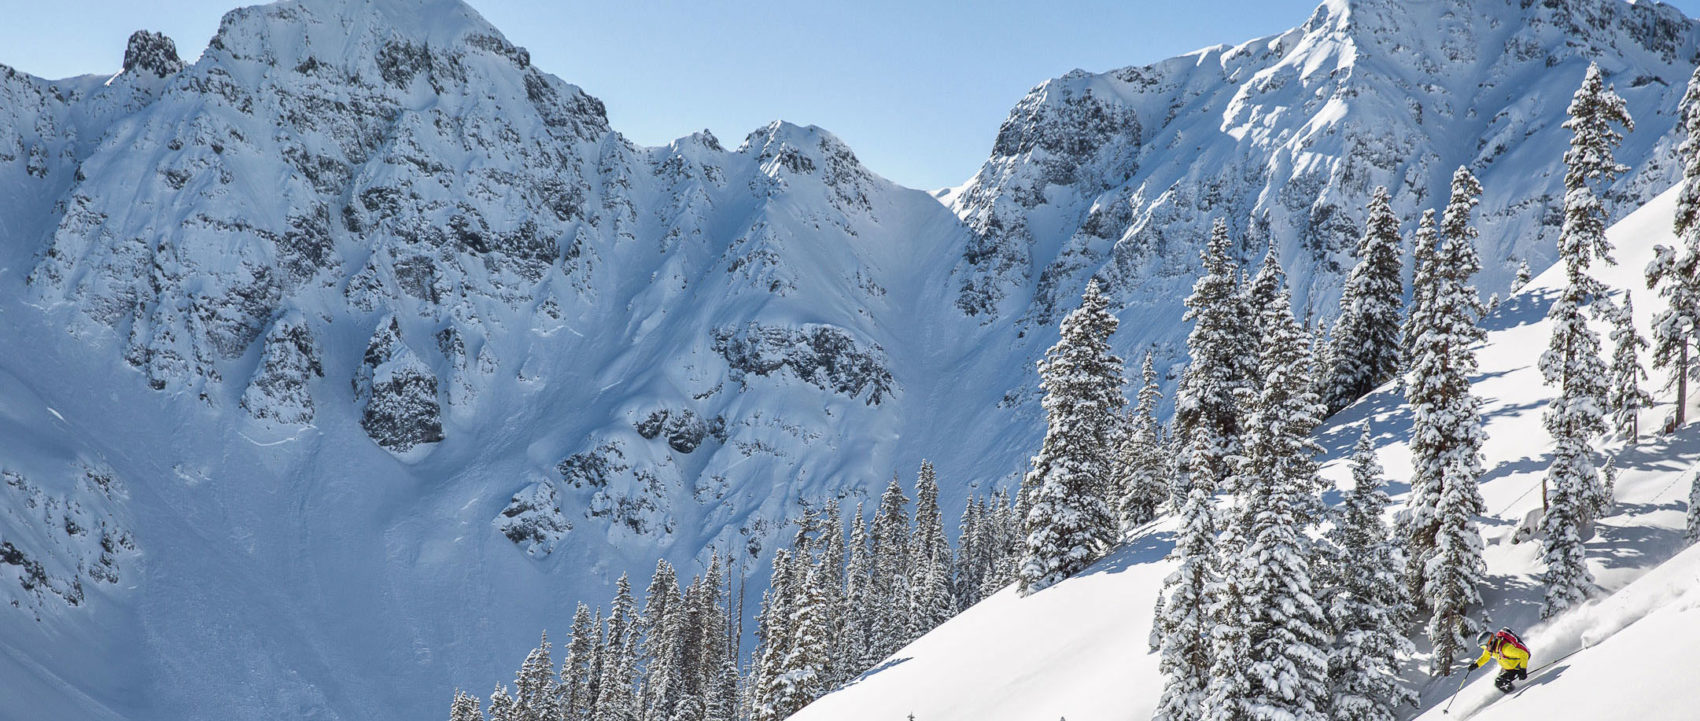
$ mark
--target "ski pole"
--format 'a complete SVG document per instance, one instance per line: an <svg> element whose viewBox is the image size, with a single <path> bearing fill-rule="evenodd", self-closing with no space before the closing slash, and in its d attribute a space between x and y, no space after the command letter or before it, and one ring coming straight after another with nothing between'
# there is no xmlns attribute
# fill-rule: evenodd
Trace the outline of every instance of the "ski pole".
<svg viewBox="0 0 1700 721"><path fill-rule="evenodd" d="M1449 698L1448 704L1443 710L1443 715L1448 715L1450 707L1458 694L1467 681L1470 673L1473 669L1466 670L1457 688Z"/></svg>

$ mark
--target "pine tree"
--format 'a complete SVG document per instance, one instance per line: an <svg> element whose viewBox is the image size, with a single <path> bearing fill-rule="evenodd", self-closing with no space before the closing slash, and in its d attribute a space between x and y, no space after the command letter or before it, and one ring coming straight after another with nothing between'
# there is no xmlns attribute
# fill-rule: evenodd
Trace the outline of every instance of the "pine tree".
<svg viewBox="0 0 1700 721"><path fill-rule="evenodd" d="M675 617L680 611L681 602L676 570L664 559L660 559L657 564L646 594L643 612L633 632L641 635L639 663L644 669L644 678L638 703L645 719L663 721L672 717L683 683L684 669L680 668L682 639L678 635L679 629Z"/></svg>
<svg viewBox="0 0 1700 721"><path fill-rule="evenodd" d="M844 631L841 635L841 653L846 665L843 677L847 679L864 671L879 660L871 643L874 624L873 619L877 601L874 596L872 582L873 566L864 514L863 506L859 503L853 518L846 570L846 605Z"/></svg>
<svg viewBox="0 0 1700 721"><path fill-rule="evenodd" d="M1149 522L1156 517L1157 509L1169 496L1164 471L1164 459L1159 436L1160 428L1156 417L1158 404L1162 398L1152 352L1147 351L1141 366L1142 384L1134 411L1125 425L1129 430L1124 434L1117 451L1117 468L1119 497L1117 510L1122 526L1129 528Z"/></svg>
<svg viewBox="0 0 1700 721"><path fill-rule="evenodd" d="M607 634L594 721L638 721L640 713L634 691L634 684L637 674L638 634L639 620L636 616L628 575L622 574L616 585L616 594L607 623Z"/></svg>
<svg viewBox="0 0 1700 721"><path fill-rule="evenodd" d="M1399 367L1400 330L1403 293L1398 219L1392 211L1390 195L1385 187L1377 187L1367 207L1367 220L1356 250L1358 261L1347 278L1340 302L1340 312L1333 328L1328 357L1325 403L1329 414L1340 410L1395 375Z"/></svg>
<svg viewBox="0 0 1700 721"><path fill-rule="evenodd" d="M553 663L550 653L551 645L545 632L538 646L527 656L516 677L513 705L508 717L509 721L557 721L561 715L559 703L559 690L555 682Z"/></svg>
<svg viewBox="0 0 1700 721"><path fill-rule="evenodd" d="M979 587L984 577L985 567L985 524L983 520L984 504L976 494L967 500L959 524L958 547L955 555L953 595L957 602L957 612L965 610L980 600Z"/></svg>
<svg viewBox="0 0 1700 721"><path fill-rule="evenodd" d="M1024 526L1026 540L1020 570L1021 591L1025 595L1041 590L1078 572L1097 559L1114 540L1115 520L1102 498L1101 487L1110 471L1115 412L1126 404L1122 394L1122 363L1109 350L1108 340L1118 325L1095 281L1088 284L1080 308L1068 314L1062 322L1061 337L1040 364L1048 428L1043 445L1023 483L1032 498Z"/></svg>
<svg viewBox="0 0 1700 721"><path fill-rule="evenodd" d="M782 677L786 671L784 663L790 652L791 623L801 580L793 577L795 569L789 549L778 549L772 561L772 578L757 619L758 649L751 675L751 699L752 717L758 721L765 719L781 720L784 716L775 716L782 688Z"/></svg>
<svg viewBox="0 0 1700 721"><path fill-rule="evenodd" d="M579 602L575 612L567 653L559 673L559 706L564 721L587 721L592 715L593 698L589 675L592 664L591 656L596 640L597 631L592 624L589 607Z"/></svg>
<svg viewBox="0 0 1700 721"><path fill-rule="evenodd" d="M1652 325L1653 344L1652 357L1654 367L1671 370L1665 390L1676 389L1673 429L1685 424L1687 404L1687 383L1694 370L1690 360L1689 340L1700 324L1700 157L1700 69L1696 69L1687 86L1680 109L1685 138L1678 150L1679 160L1684 163L1684 178L1673 225L1681 244L1675 249L1662 245L1655 245L1655 258L1646 269L1647 285L1667 301L1668 307L1654 317Z"/></svg>
<svg viewBox="0 0 1700 721"><path fill-rule="evenodd" d="M1700 474L1697 474L1692 484L1689 499L1686 520L1685 544L1692 545L1700 541Z"/></svg>
<svg viewBox="0 0 1700 721"><path fill-rule="evenodd" d="M477 698L456 688L451 707L449 721L486 721Z"/></svg>
<svg viewBox="0 0 1700 721"><path fill-rule="evenodd" d="M1383 488L1382 470L1376 457L1366 428L1354 449L1351 464L1354 488L1344 494L1344 501L1327 536L1330 546L1329 580L1333 591L1328 609L1338 639L1328 661L1332 693L1329 717L1335 721L1394 721L1402 704L1416 704L1416 694L1399 681L1398 657L1416 651L1403 630L1403 620L1411 613L1398 576L1405 559L1382 519L1390 499Z"/></svg>
<svg viewBox="0 0 1700 721"><path fill-rule="evenodd" d="M514 701L505 685L498 685L493 692L488 707L488 721L517 721L514 711Z"/></svg>
<svg viewBox="0 0 1700 721"><path fill-rule="evenodd" d="M794 609L791 622L792 636L775 685L775 691L767 707L758 711L757 720L771 719L775 721L789 717L826 692L825 675L829 672L831 640L824 615L825 600L821 593L821 581L816 577L817 565L803 582L803 592Z"/></svg>
<svg viewBox="0 0 1700 721"><path fill-rule="evenodd" d="M954 613L955 605L950 586L951 550L945 534L938 500L939 490L934 469L929 461L923 460L916 484L917 496L914 533L911 542L910 582L913 612L911 617L915 624L912 636L917 637L948 620Z"/></svg>
<svg viewBox="0 0 1700 721"><path fill-rule="evenodd" d="M1406 587L1433 612L1427 630L1435 649L1434 673L1446 676L1475 626L1466 611L1480 602L1478 587L1485 575L1481 534L1474 517L1486 512L1477 485L1481 472L1482 431L1479 399L1471 393L1470 380L1477 367L1472 346L1484 337L1476 323L1482 308L1471 279L1481 266L1474 248L1475 229L1469 225L1469 214L1481 195L1480 185L1466 169L1460 167L1452 179L1452 195L1439 227L1442 244L1432 261L1432 312L1416 342L1406 391L1413 411L1412 449L1413 472L1410 511L1403 528L1407 553Z"/></svg>
<svg viewBox="0 0 1700 721"><path fill-rule="evenodd" d="M1543 483L1545 505L1543 557L1547 565L1543 617L1549 617L1582 601L1592 584L1581 545L1580 530L1607 501L1592 458L1591 440L1608 430L1603 414L1608 402L1608 370L1601 356L1598 334L1588 326L1580 307L1591 300L1611 314L1601 283L1586 273L1596 255L1610 264L1610 246L1605 237L1606 215L1593 186L1603 184L1628 169L1615 161L1612 152L1622 137L1612 126L1634 127L1621 98L1604 86L1598 66L1591 64L1571 104L1565 127L1573 131L1571 146L1565 155L1565 215L1559 238L1559 254L1566 266L1567 286L1547 315L1554 325L1551 343L1539 362L1545 380L1560 389L1543 418L1554 441L1553 459Z"/></svg>
<svg viewBox="0 0 1700 721"><path fill-rule="evenodd" d="M1608 403L1613 413L1612 424L1619 436L1634 444L1639 440L1639 416L1641 411L1652 406L1653 400L1640 384L1647 379L1647 374L1640 361L1640 352L1649 346L1647 341L1637 333L1633 320L1633 308L1631 295L1626 292L1622 307L1615 315L1611 339L1615 345L1610 371L1611 378Z"/></svg>
<svg viewBox="0 0 1700 721"><path fill-rule="evenodd" d="M1193 323L1187 342L1190 360L1177 388L1174 430L1179 437L1192 439L1198 427L1210 429L1211 459L1208 486L1215 489L1230 470L1226 459L1237 452L1240 429L1238 394L1248 388L1248 380L1253 374L1245 352L1245 343L1254 335L1237 279L1238 270L1232 258L1232 244L1225 222L1215 221L1209 242L1201 256L1204 272L1185 301L1187 309L1184 319ZM1185 496L1175 496L1174 501L1180 503Z"/></svg>
<svg viewBox="0 0 1700 721"><path fill-rule="evenodd" d="M1313 562L1316 556L1308 531L1322 511L1314 456L1321 448L1308 436L1320 421L1322 407L1310 389L1311 367L1303 330L1293 318L1284 286L1260 315L1263 332L1259 369L1261 390L1252 409L1240 482L1246 512L1239 522L1245 536L1243 559L1237 565L1247 573L1239 590L1246 596L1242 624L1248 643L1242 658L1247 684L1241 702L1266 717L1320 720L1329 700L1325 650L1328 644L1327 622L1315 597Z"/></svg>
<svg viewBox="0 0 1700 721"><path fill-rule="evenodd" d="M1513 294L1519 291L1528 284L1532 277L1532 274L1526 259L1520 259L1514 280L1509 292Z"/></svg>
<svg viewBox="0 0 1700 721"><path fill-rule="evenodd" d="M823 606L821 612L831 644L828 655L829 664L822 681L828 689L835 688L861 669L853 669L842 640L848 626L845 575L847 558L843 523L839 502L834 498L825 505L817 545L819 549L817 566Z"/></svg>
<svg viewBox="0 0 1700 721"><path fill-rule="evenodd" d="M907 612L910 599L909 580L910 576L909 523L905 506L909 503L895 474L882 497L872 528L873 565L870 588L872 594L870 643L873 661L877 662L911 641Z"/></svg>
<svg viewBox="0 0 1700 721"><path fill-rule="evenodd" d="M1160 656L1159 668L1166 681L1152 721L1195 721L1200 718L1210 677L1212 650L1207 639L1211 627L1208 603L1208 597L1215 530L1213 499L1203 487L1192 487L1179 511L1181 528L1170 558L1178 566L1165 580L1158 602L1153 627ZM1198 460L1202 467L1209 467L1207 439Z"/></svg>
<svg viewBox="0 0 1700 721"><path fill-rule="evenodd" d="M1413 242L1413 280L1411 288L1412 296L1401 334L1401 356L1407 372L1416 361L1418 339L1434 328L1435 304L1435 290L1439 287L1438 271L1434 262L1439 240L1435 213L1431 208L1422 214ZM1399 382L1403 384L1408 380L1402 376Z"/></svg>

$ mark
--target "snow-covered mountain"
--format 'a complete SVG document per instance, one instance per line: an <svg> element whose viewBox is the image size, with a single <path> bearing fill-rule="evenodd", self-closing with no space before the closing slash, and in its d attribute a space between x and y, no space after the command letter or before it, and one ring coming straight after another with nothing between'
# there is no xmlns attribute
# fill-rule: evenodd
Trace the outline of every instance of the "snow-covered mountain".
<svg viewBox="0 0 1700 721"><path fill-rule="evenodd" d="M1614 186L1607 203L1618 214L1637 207L1681 174L1670 162L1676 105L1700 48L1700 26L1665 4L1592 0L1326 0L1303 25L1276 36L1204 49L1157 63L1097 73L1075 71L1037 86L1014 108L1000 129L990 158L965 187L949 192L949 202L978 234L958 268L958 305L982 318L1015 315L1039 326L1053 325L1093 277L1126 306L1123 318L1163 320L1135 325L1125 342L1156 341L1177 361L1183 360L1173 319L1196 272L1197 254L1214 218L1227 221L1253 264L1272 243L1289 272L1299 317L1332 317L1373 187L1387 185L1408 230L1421 210L1443 204L1452 169L1467 165L1487 189L1477 213L1483 239L1482 294L1506 290L1521 259L1538 270L1553 262L1561 194L1564 112L1590 61L1598 62L1637 120L1618 157L1634 169Z"/></svg>
<svg viewBox="0 0 1700 721"><path fill-rule="evenodd" d="M1590 570L1602 588L1599 598L1545 622L1539 618L1543 591L1540 542L1514 540L1522 521L1542 506L1541 488L1552 448L1540 417L1555 390L1543 384L1537 361L1553 329L1544 316L1566 281L1562 268L1553 268L1510 297L1482 323L1489 333L1476 352L1481 365L1471 390L1482 399L1486 444L1481 490L1489 512L1481 521L1489 578L1480 612L1493 625L1517 628L1532 649L1531 676L1511 698L1500 699L1488 673L1477 672L1448 713L1443 710L1459 678L1428 679L1426 650L1403 664L1406 683L1421 691L1420 709L1408 709L1413 719L1470 718L1492 702L1492 717L1567 718L1690 718L1700 706L1700 691L1692 684L1693 662L1683 653L1696 643L1700 548L1683 549L1686 505L1700 459L1700 429L1691 423L1675 434L1644 438L1638 446L1614 442L1604 448L1617 467L1614 507L1599 519L1585 549ZM1075 721L1149 718L1164 686L1150 644L1154 607L1164 579L1173 569L1174 520L1166 517L1130 533L1122 547L1073 578L1022 599L1011 587L987 599L897 652L841 691L827 695L792 717L798 721L823 721L918 718L938 721L1066 718ZM1316 434L1326 450L1321 474L1336 484L1349 484L1348 456L1366 424L1395 494L1389 515L1402 508L1410 474L1410 410L1391 383L1338 414ZM1672 189L1618 223L1607 233L1621 263L1598 274L1612 289L1640 288L1655 244L1675 245L1671 224L1680 190ZM1642 428L1652 428L1672 411L1669 394L1661 394L1662 404L1642 412ZM1662 306L1643 291L1634 321L1644 329ZM1665 379L1656 373L1648 387L1655 388Z"/></svg>
<svg viewBox="0 0 1700 721"><path fill-rule="evenodd" d="M1273 240L1309 309L1327 315L1369 188L1387 182L1403 215L1437 202L1453 166L1471 163L1488 189L1482 223L1489 287L1506 283L1519 258L1544 266L1556 217L1562 112L1589 58L1599 59L1639 122L1618 156L1637 170L1614 187L1614 208L1632 207L1668 185L1671 114L1700 44L1700 27L1664 6L1590 0L1539 3L1331 1L1291 33L1102 75L1074 74L1042 84L1012 112L984 169L947 201L885 181L828 131L776 121L733 147L704 132L650 149L622 138L595 97L531 65L529 55L458 0L294 0L230 12L200 58L186 64L168 37L137 32L118 73L47 81L0 66L0 356L0 601L0 690L18 689L41 705L0 707L0 718L410 718L439 713L447 689L501 677L540 628L565 629L575 600L604 598L620 571L646 572L660 555L689 570L713 549L744 549L757 588L773 530L800 500L860 499L928 456L938 468L948 514L977 486L1012 483L1043 433L1032 366L1089 276L1102 279L1122 305L1118 349L1128 358L1148 343L1180 362L1180 307L1208 221L1226 216L1253 259Z"/></svg>

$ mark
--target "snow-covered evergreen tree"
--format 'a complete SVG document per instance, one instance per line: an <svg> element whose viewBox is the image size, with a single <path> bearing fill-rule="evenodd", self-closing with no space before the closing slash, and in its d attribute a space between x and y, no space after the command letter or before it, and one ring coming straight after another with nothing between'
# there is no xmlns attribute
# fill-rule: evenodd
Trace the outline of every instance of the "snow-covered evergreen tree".
<svg viewBox="0 0 1700 721"><path fill-rule="evenodd" d="M1204 487L1192 487L1179 511L1180 527L1170 558L1177 567L1165 580L1159 596L1153 627L1164 686L1152 721L1195 721L1200 718L1208 685L1213 654L1210 641L1209 590L1215 530L1213 497ZM1207 473L1209 440L1205 439L1198 461Z"/></svg>
<svg viewBox="0 0 1700 721"><path fill-rule="evenodd" d="M790 622L791 636L780 672L776 678L774 690L766 705L757 709L756 721L778 721L787 718L829 690L824 678L830 671L830 648L832 643L825 617L825 599L821 592L821 580L815 577L820 567L816 565L805 579Z"/></svg>
<svg viewBox="0 0 1700 721"><path fill-rule="evenodd" d="M1254 337L1238 281L1238 270L1233 259L1233 245L1225 223L1219 220L1213 225L1211 237L1201 256L1204 271L1185 302L1187 309L1184 319L1193 323L1187 342L1190 361L1182 375L1176 394L1174 430L1179 438L1194 439L1197 427L1210 429L1211 459L1208 486L1215 489L1229 470L1226 459L1237 452L1240 429L1238 393L1247 387L1253 370L1244 350L1247 339ZM1175 497L1177 504L1185 498Z"/></svg>
<svg viewBox="0 0 1700 721"><path fill-rule="evenodd" d="M488 721L517 721L514 714L514 701L506 685L498 685L493 692L488 707Z"/></svg>
<svg viewBox="0 0 1700 721"><path fill-rule="evenodd" d="M1385 187L1376 187L1367 209L1368 217L1356 250L1358 260L1344 286L1327 356L1324 402L1330 414L1365 395L1397 373L1399 366L1400 331L1403 297L1401 246L1398 217L1392 212L1390 195Z"/></svg>
<svg viewBox="0 0 1700 721"><path fill-rule="evenodd" d="M638 622L628 576L623 573L616 583L616 593L607 623L607 632L594 721L638 721L641 712L636 699L634 683L637 676L638 634Z"/></svg>
<svg viewBox="0 0 1700 721"><path fill-rule="evenodd" d="M1292 316L1286 288L1280 287L1273 302L1261 309L1262 343L1258 373L1262 387L1252 407L1239 483L1246 512L1240 522L1246 541L1238 565L1247 574L1238 590L1246 597L1241 624L1248 642L1241 656L1247 685L1239 702L1266 718L1321 719L1329 701L1327 663L1328 625L1315 595L1314 544L1307 531L1316 523L1322 509L1314 455L1321 449L1309 436L1319 422L1323 408L1311 391L1312 368L1304 331Z"/></svg>
<svg viewBox="0 0 1700 721"><path fill-rule="evenodd" d="M1405 635L1404 622L1410 611L1398 576L1405 560L1382 518L1390 499L1383 488L1382 468L1376 459L1367 427L1355 446L1351 462L1354 487L1346 493L1327 537L1330 546L1328 574L1331 590L1328 612L1337 638L1328 662L1332 697L1328 716L1335 721L1394 721L1401 705L1416 702L1416 694L1399 681L1398 656L1414 654L1414 647Z"/></svg>
<svg viewBox="0 0 1700 721"><path fill-rule="evenodd" d="M840 638L842 648L840 653L847 667L843 673L845 678L866 669L879 659L871 643L877 600L874 595L872 583L873 565L863 507L859 502L851 522L852 527L846 566L846 606L844 628Z"/></svg>
<svg viewBox="0 0 1700 721"><path fill-rule="evenodd" d="M1648 286L1667 302L1667 308L1656 315L1652 323L1652 360L1654 367L1671 370L1665 390L1676 390L1673 427L1680 427L1686 420L1688 380L1694 372L1689 346L1696 329L1700 329L1700 69L1695 69L1681 101L1681 124L1686 137L1678 149L1679 160L1684 164L1684 178L1673 223L1674 230L1680 241L1678 248L1656 244L1654 257L1645 270Z"/></svg>
<svg viewBox="0 0 1700 721"><path fill-rule="evenodd" d="M1695 479L1692 484L1688 503L1686 531L1684 538L1686 544L1692 545L1700 541L1700 475L1696 475Z"/></svg>
<svg viewBox="0 0 1700 721"><path fill-rule="evenodd" d="M910 595L909 580L912 574L909 566L912 556L909 549L910 531L906 507L909 503L895 474L882 497L871 528L872 555L870 644L872 661L882 659L911 640L908 616Z"/></svg>
<svg viewBox="0 0 1700 721"><path fill-rule="evenodd" d="M510 721L557 721L561 715L558 692L551 653L551 645L545 632L538 647L529 653L516 676L513 708L509 713Z"/></svg>
<svg viewBox="0 0 1700 721"><path fill-rule="evenodd" d="M983 519L985 504L977 494L967 500L959 525L958 546L955 556L953 574L953 595L956 600L958 611L964 610L980 600L979 587L985 575L986 563L985 535L986 527Z"/></svg>
<svg viewBox="0 0 1700 721"><path fill-rule="evenodd" d="M1510 293L1514 294L1526 286L1532 278L1532 274L1526 259L1520 259L1518 265L1517 271L1510 289Z"/></svg>
<svg viewBox="0 0 1700 721"><path fill-rule="evenodd" d="M916 637L936 627L954 615L956 604L951 591L951 549L944 532L942 514L938 500L939 490L935 471L930 461L923 460L917 479L916 489L917 495L914 533L910 545L912 554L910 569L912 637Z"/></svg>
<svg viewBox="0 0 1700 721"><path fill-rule="evenodd" d="M681 602L676 571L664 558L657 562L651 583L646 590L644 609L633 632L641 635L639 662L644 671L638 702L644 719L663 720L670 718L682 687L685 670L680 667L682 641L676 617L681 610L679 606Z"/></svg>
<svg viewBox="0 0 1700 721"><path fill-rule="evenodd" d="M1088 284L1081 307L1069 313L1062 322L1061 337L1038 367L1046 395L1042 402L1047 414L1047 431L1042 447L1022 485L1031 499L1024 523L1025 545L1019 573L1022 593L1031 594L1072 575L1096 560L1113 541L1117 524L1101 493L1111 467L1116 413L1124 404L1121 360L1110 352L1108 341L1118 325L1095 281Z"/></svg>
<svg viewBox="0 0 1700 721"><path fill-rule="evenodd" d="M1612 424L1619 437L1626 439L1632 444L1638 443L1640 430L1639 417L1641 411L1653 406L1653 399L1640 385L1648 376L1640 361L1640 353L1648 347L1648 342L1637 332L1633 320L1632 296L1626 291L1622 306L1614 315L1611 339L1615 345L1611 364L1608 403L1613 415Z"/></svg>
<svg viewBox="0 0 1700 721"><path fill-rule="evenodd" d="M1118 494L1117 510L1122 526L1130 527L1149 522L1156 517L1158 507L1167 499L1169 492L1157 417L1157 408L1162 396L1159 386L1153 353L1147 350L1141 368L1142 383L1133 412L1124 424L1127 429L1118 445L1116 467Z"/></svg>
<svg viewBox="0 0 1700 721"><path fill-rule="evenodd" d="M823 607L821 613L832 644L828 651L829 666L823 680L828 689L835 687L862 669L852 667L841 640L846 630L848 612L846 607L845 578L847 559L843 521L839 502L835 499L828 501L824 508L819 537L816 542L818 549L818 579Z"/></svg>
<svg viewBox="0 0 1700 721"><path fill-rule="evenodd" d="M593 664L591 656L594 650L598 631L592 624L590 609L583 603L579 603L575 612L567 652L559 673L559 707L564 721L585 721L591 717L594 699L589 676Z"/></svg>
<svg viewBox="0 0 1700 721"><path fill-rule="evenodd" d="M1475 231L1468 218L1482 191L1479 184L1466 168L1459 168L1452 178L1452 194L1439 228L1442 243L1433 259L1430 286L1432 309L1415 343L1406 391L1412 410L1412 489L1408 503L1410 512L1402 528L1408 557L1405 578L1410 594L1433 612L1427 630L1435 648L1434 672L1446 675L1475 627L1466 611L1481 602L1478 587L1485 575L1481 534L1474 518L1485 511L1477 484L1481 473L1482 430L1479 399L1471 393L1470 378L1478 368L1472 347L1484 336L1477 324L1482 308L1471 279L1481 266L1474 247Z"/></svg>
<svg viewBox="0 0 1700 721"><path fill-rule="evenodd" d="M1411 299L1400 334L1403 368L1408 372L1416 361L1417 341L1434 326L1435 289L1439 286L1435 261L1439 240L1436 213L1430 209L1423 212L1413 239L1413 279L1411 287ZM1409 380L1402 374L1400 381L1402 385Z"/></svg>
<svg viewBox="0 0 1700 721"><path fill-rule="evenodd" d="M456 688L451 706L449 721L485 721L478 699L474 696Z"/></svg>

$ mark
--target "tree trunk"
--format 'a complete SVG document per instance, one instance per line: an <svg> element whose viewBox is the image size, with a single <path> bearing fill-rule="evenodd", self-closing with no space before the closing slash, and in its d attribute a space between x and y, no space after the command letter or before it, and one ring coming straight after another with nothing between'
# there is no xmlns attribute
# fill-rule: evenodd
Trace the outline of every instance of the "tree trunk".
<svg viewBox="0 0 1700 721"><path fill-rule="evenodd" d="M1688 351L1688 344L1685 337L1681 346L1679 363L1677 364L1678 380L1678 395L1675 416L1675 427L1679 428L1685 423L1687 386L1689 370Z"/></svg>

